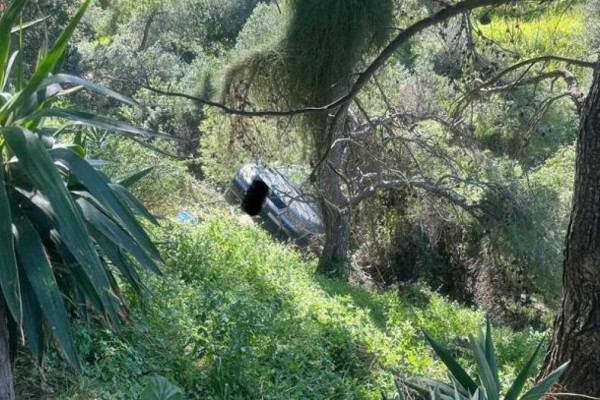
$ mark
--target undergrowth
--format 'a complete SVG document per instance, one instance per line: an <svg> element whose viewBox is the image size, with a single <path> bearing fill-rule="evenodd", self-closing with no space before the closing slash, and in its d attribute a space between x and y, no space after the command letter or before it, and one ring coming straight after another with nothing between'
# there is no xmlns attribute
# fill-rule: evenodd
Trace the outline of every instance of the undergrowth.
<svg viewBox="0 0 600 400"><path fill-rule="evenodd" d="M419 285L378 293L314 275L315 262L303 260L293 249L273 241L259 228L238 223L236 219L223 213L206 218L197 225L166 222L153 232L165 258L164 277L146 277L151 294L143 304L131 304L131 323L116 337L90 321L78 321L75 333L83 366L83 376L76 376L54 352L45 359L45 380L30 360L22 360L17 368L17 384L21 398L102 399L136 399L151 376L161 375L182 388L189 399L291 399L308 398L367 399L396 398L394 375L444 377L444 369L426 345L421 328L438 338L468 365L467 334L475 331L485 318L481 313L462 307ZM509 381L544 334L531 331L516 333L497 328L496 339L499 362L502 367L502 379Z"/></svg>

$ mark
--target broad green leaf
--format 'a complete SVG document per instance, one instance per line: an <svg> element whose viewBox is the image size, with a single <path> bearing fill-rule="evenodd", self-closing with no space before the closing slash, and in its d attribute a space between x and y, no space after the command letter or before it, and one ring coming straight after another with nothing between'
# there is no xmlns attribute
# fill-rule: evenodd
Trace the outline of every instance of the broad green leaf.
<svg viewBox="0 0 600 400"><path fill-rule="evenodd" d="M51 265L37 231L25 217L21 215L13 219L17 231L16 240L16 248L27 279L48 322L49 327L59 343L68 361L79 370L80 367L70 329L70 325L62 297L53 274Z"/></svg>
<svg viewBox="0 0 600 400"><path fill-rule="evenodd" d="M87 161L69 149L63 148L54 148L50 152L53 158L64 162L69 165L70 170L106 210L110 212L111 217L117 219L131 236L150 257L159 260L160 254L144 230L131 212L112 191L105 176L92 167Z"/></svg>
<svg viewBox="0 0 600 400"><path fill-rule="evenodd" d="M184 395L180 388L172 384L165 378L161 376L156 376L149 379L149 382L145 389L141 395L140 400L184 400Z"/></svg>
<svg viewBox="0 0 600 400"><path fill-rule="evenodd" d="M23 102L39 90L39 86L43 81L53 70L56 65L60 60L73 33L79 23L91 0L85 0L76 14L71 20L67 26L62 32L52 49L46 55L36 69L33 75L23 90L18 93L13 99L0 109L0 123L4 122L10 113L14 111L16 108L21 106ZM0 25L0 37L7 37L2 34ZM0 58L0 63L6 59ZM19 3L23 1L16 1Z"/></svg>
<svg viewBox="0 0 600 400"><path fill-rule="evenodd" d="M94 228L100 232L114 243L127 251L143 266L153 273L160 274L160 272L153 261L143 250L136 241L131 238L128 233L115 223L108 217L89 202L82 197L76 201L83 213L84 217L88 223L92 224Z"/></svg>
<svg viewBox="0 0 600 400"><path fill-rule="evenodd" d="M115 302L112 296L110 284L84 223L52 160L44 147L35 134L23 128L13 127L0 130L4 137L7 144L15 155L34 185L48 200L52 206L57 222L59 232L72 255L82 266L99 295L102 301L103 309L115 326L119 321Z"/></svg>
<svg viewBox="0 0 600 400"><path fill-rule="evenodd" d="M446 366L450 372L461 386L465 388L470 393L474 393L478 388L477 384L473 380L451 355L449 351L427 333L424 331L425 337L441 360Z"/></svg>
<svg viewBox="0 0 600 400"><path fill-rule="evenodd" d="M9 3L8 7L1 16L0 21L0 39L0 66L5 67L7 63L11 46L11 33L17 19L22 11L29 1L27 0L14 0ZM0 82L4 82L6 71L0 68Z"/></svg>
<svg viewBox="0 0 600 400"><path fill-rule="evenodd" d="M523 388L526 383L528 378L532 375L535 369L535 362L538 354L542 346L543 341L538 344L538 345L526 364L515 379L511 387L507 392L505 396L505 400L517 400Z"/></svg>
<svg viewBox="0 0 600 400"><path fill-rule="evenodd" d="M4 176L4 168L2 156L2 149L0 149L0 284L7 306L15 321L20 325L22 318L22 313L20 297L18 270L16 261L14 243L12 228L12 217L8 195L6 191Z"/></svg>
<svg viewBox="0 0 600 400"><path fill-rule="evenodd" d="M534 400L539 398L546 394L552 387L560 378L565 371L568 366L569 362L566 362L557 368L553 371L546 377L542 381L537 384L530 390L522 396L521 400Z"/></svg>
<svg viewBox="0 0 600 400"><path fill-rule="evenodd" d="M478 368L480 378L489 400L499 400L499 394L500 390L496 382L485 354L479 343L475 340L473 336L469 335L470 342L476 361Z"/></svg>

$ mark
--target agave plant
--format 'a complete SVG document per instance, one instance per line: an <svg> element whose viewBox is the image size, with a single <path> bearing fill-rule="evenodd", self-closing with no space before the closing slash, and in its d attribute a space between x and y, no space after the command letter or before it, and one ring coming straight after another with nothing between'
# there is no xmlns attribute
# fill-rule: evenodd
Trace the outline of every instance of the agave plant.
<svg viewBox="0 0 600 400"><path fill-rule="evenodd" d="M528 379L536 372L536 361L543 343L539 344L508 390L504 391L500 384L498 364L495 356L492 338L491 325L488 319L486 323L486 331L480 328L477 339L469 335L470 347L477 364L477 377L470 376L451 355L450 351L425 332L425 337L438 356L449 370L451 382L447 383L427 378L412 378L405 381L406 385L424 395L436 400L501 400L533 400L541 397L548 392L558 380L566 368L568 363L563 364L526 392L522 394Z"/></svg>
<svg viewBox="0 0 600 400"><path fill-rule="evenodd" d="M78 88L84 88L134 106L133 100L78 77L57 73L68 42L89 3L85 2L52 47L47 50L41 49L38 63L31 76L25 80L23 62L18 51L10 55L11 41L19 16L29 0L13 0L0 18L0 287L2 294L0 309L7 308L8 319L0 318L0 332L22 332L33 354L41 361L46 343L54 342L71 365L77 368L79 364L70 328L68 313L75 310L95 311L97 316L111 328L118 328L124 312L119 290L119 282L127 282L139 293L144 287L135 263L152 272L159 273L160 255L136 217L140 216L154 223L155 219L123 185L112 182L85 158L85 149L77 144L59 144L55 137L64 127L56 128L44 126L46 118L65 121L67 126L82 125L138 137L157 134L107 117L56 107L56 100ZM134 176L124 183L132 183Z"/></svg>

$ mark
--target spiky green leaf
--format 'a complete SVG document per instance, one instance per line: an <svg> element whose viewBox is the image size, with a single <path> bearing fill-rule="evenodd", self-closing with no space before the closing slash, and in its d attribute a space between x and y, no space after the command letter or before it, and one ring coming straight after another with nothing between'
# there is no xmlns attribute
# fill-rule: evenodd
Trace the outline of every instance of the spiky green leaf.
<svg viewBox="0 0 600 400"><path fill-rule="evenodd" d="M528 378L534 373L535 367L535 362L543 343L543 341L538 344L538 345L533 353L523 368L518 374L510 388L507 392L505 396L505 400L517 400L523 388L526 383Z"/></svg>
<svg viewBox="0 0 600 400"><path fill-rule="evenodd" d="M2 160L2 151L0 148L0 286L9 310L16 322L20 324L22 317L22 311L20 297L20 293L17 264L16 260L12 228L12 218L9 199L5 186L4 167Z"/></svg>
<svg viewBox="0 0 600 400"><path fill-rule="evenodd" d="M547 393L552 387L560 378L565 371L569 364L568 361L557 368L553 371L551 373L522 396L521 400L535 400L540 398Z"/></svg>
<svg viewBox="0 0 600 400"><path fill-rule="evenodd" d="M63 31L50 51L45 56L39 64L31 78L22 90L0 109L0 122L4 122L10 114L23 105L23 103L33 95L40 89L40 85L47 76L52 73L56 65L61 59L65 51L67 44L86 10L91 0L85 0L78 11ZM1 46L0 49L0 62L5 61L2 57ZM5 37L1 31L2 27L0 23L0 37ZM13 1L13 3L21 3L25 1Z"/></svg>
<svg viewBox="0 0 600 400"><path fill-rule="evenodd" d="M474 354L478 368L480 378L489 400L499 400L500 389L490 367L484 351L472 335L469 335L470 344Z"/></svg>
<svg viewBox="0 0 600 400"><path fill-rule="evenodd" d="M35 293L28 280L24 278L25 279L20 279L20 284L22 296L23 310L23 320L22 325L25 336L27 340L27 344L39 364L41 364L44 350L44 334L42 322L43 317L39 302L34 293Z"/></svg>
<svg viewBox="0 0 600 400"><path fill-rule="evenodd" d="M73 367L80 368L68 318L62 298L54 276L50 262L45 252L43 243L37 231L22 214L12 219L16 229L16 248L27 279L34 293L46 319L52 333L56 338L66 358Z"/></svg>
<svg viewBox="0 0 600 400"><path fill-rule="evenodd" d="M497 360L495 354L492 336L491 322L490 322L489 317L486 321L485 348L485 356L496 384L497 388L500 389L501 387L499 376L499 372Z"/></svg>
<svg viewBox="0 0 600 400"><path fill-rule="evenodd" d="M160 274L159 270L154 262L141 247L141 245L137 242L124 230L107 216L100 211L84 198L79 198L77 202L87 222L93 226L98 231L117 245L129 252L143 266L153 273Z"/></svg>
<svg viewBox="0 0 600 400"><path fill-rule="evenodd" d="M457 382L470 393L474 393L478 388L476 383L458 363L452 356L449 351L426 332L424 330L424 335L438 356L448 369Z"/></svg>
<svg viewBox="0 0 600 400"><path fill-rule="evenodd" d="M169 140L180 140L172 136L141 128L135 127L127 123L110 118L90 113L79 111L62 109L54 107L55 108L47 108L27 117L27 119L36 119L46 117L64 118L76 125L79 125L97 128L112 132L117 132L129 137L146 137L161 138Z"/></svg>
<svg viewBox="0 0 600 400"><path fill-rule="evenodd" d="M139 107L139 104L134 100L110 89L79 77L67 74L57 74L49 77L40 83L40 88L42 88L61 83L66 83L83 87L108 98L113 98L130 106Z"/></svg>
<svg viewBox="0 0 600 400"><path fill-rule="evenodd" d="M102 302L102 309L113 323L118 326L119 320L115 302L112 297L110 284L103 266L90 239L84 223L52 160L47 151L35 134L23 128L14 127L0 130L11 150L15 155L33 184L45 197L51 205L56 218L59 232L64 239L65 244L73 256L82 266L96 290Z"/></svg>
<svg viewBox="0 0 600 400"><path fill-rule="evenodd" d="M0 38L3 38L0 41L0 66L6 66L8 61L11 44L11 33L17 19L23 9L29 1L27 0L12 0L7 8L0 17ZM4 82L5 78L6 70L0 69L0 82Z"/></svg>
<svg viewBox="0 0 600 400"><path fill-rule="evenodd" d="M160 260L160 254L144 230L130 211L111 190L108 179L101 173L95 169L84 159L70 149L58 147L51 150L50 153L55 160L59 160L65 163L69 166L71 171L102 206L112 214L124 227L131 236L149 256L157 260Z"/></svg>

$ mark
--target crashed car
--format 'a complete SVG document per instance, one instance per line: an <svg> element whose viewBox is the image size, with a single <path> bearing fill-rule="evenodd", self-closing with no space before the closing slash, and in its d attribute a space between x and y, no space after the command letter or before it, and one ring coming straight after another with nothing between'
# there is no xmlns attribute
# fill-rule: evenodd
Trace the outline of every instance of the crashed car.
<svg viewBox="0 0 600 400"><path fill-rule="evenodd" d="M281 239L290 239L301 245L307 245L314 238L323 233L324 229L319 209L315 202L306 198L278 171L252 163L243 166L234 177L225 195L226 200L233 205L241 205L245 211L253 210L248 214L255 214L265 229L272 234ZM248 204L248 196L253 197L250 201L256 204Z"/></svg>

